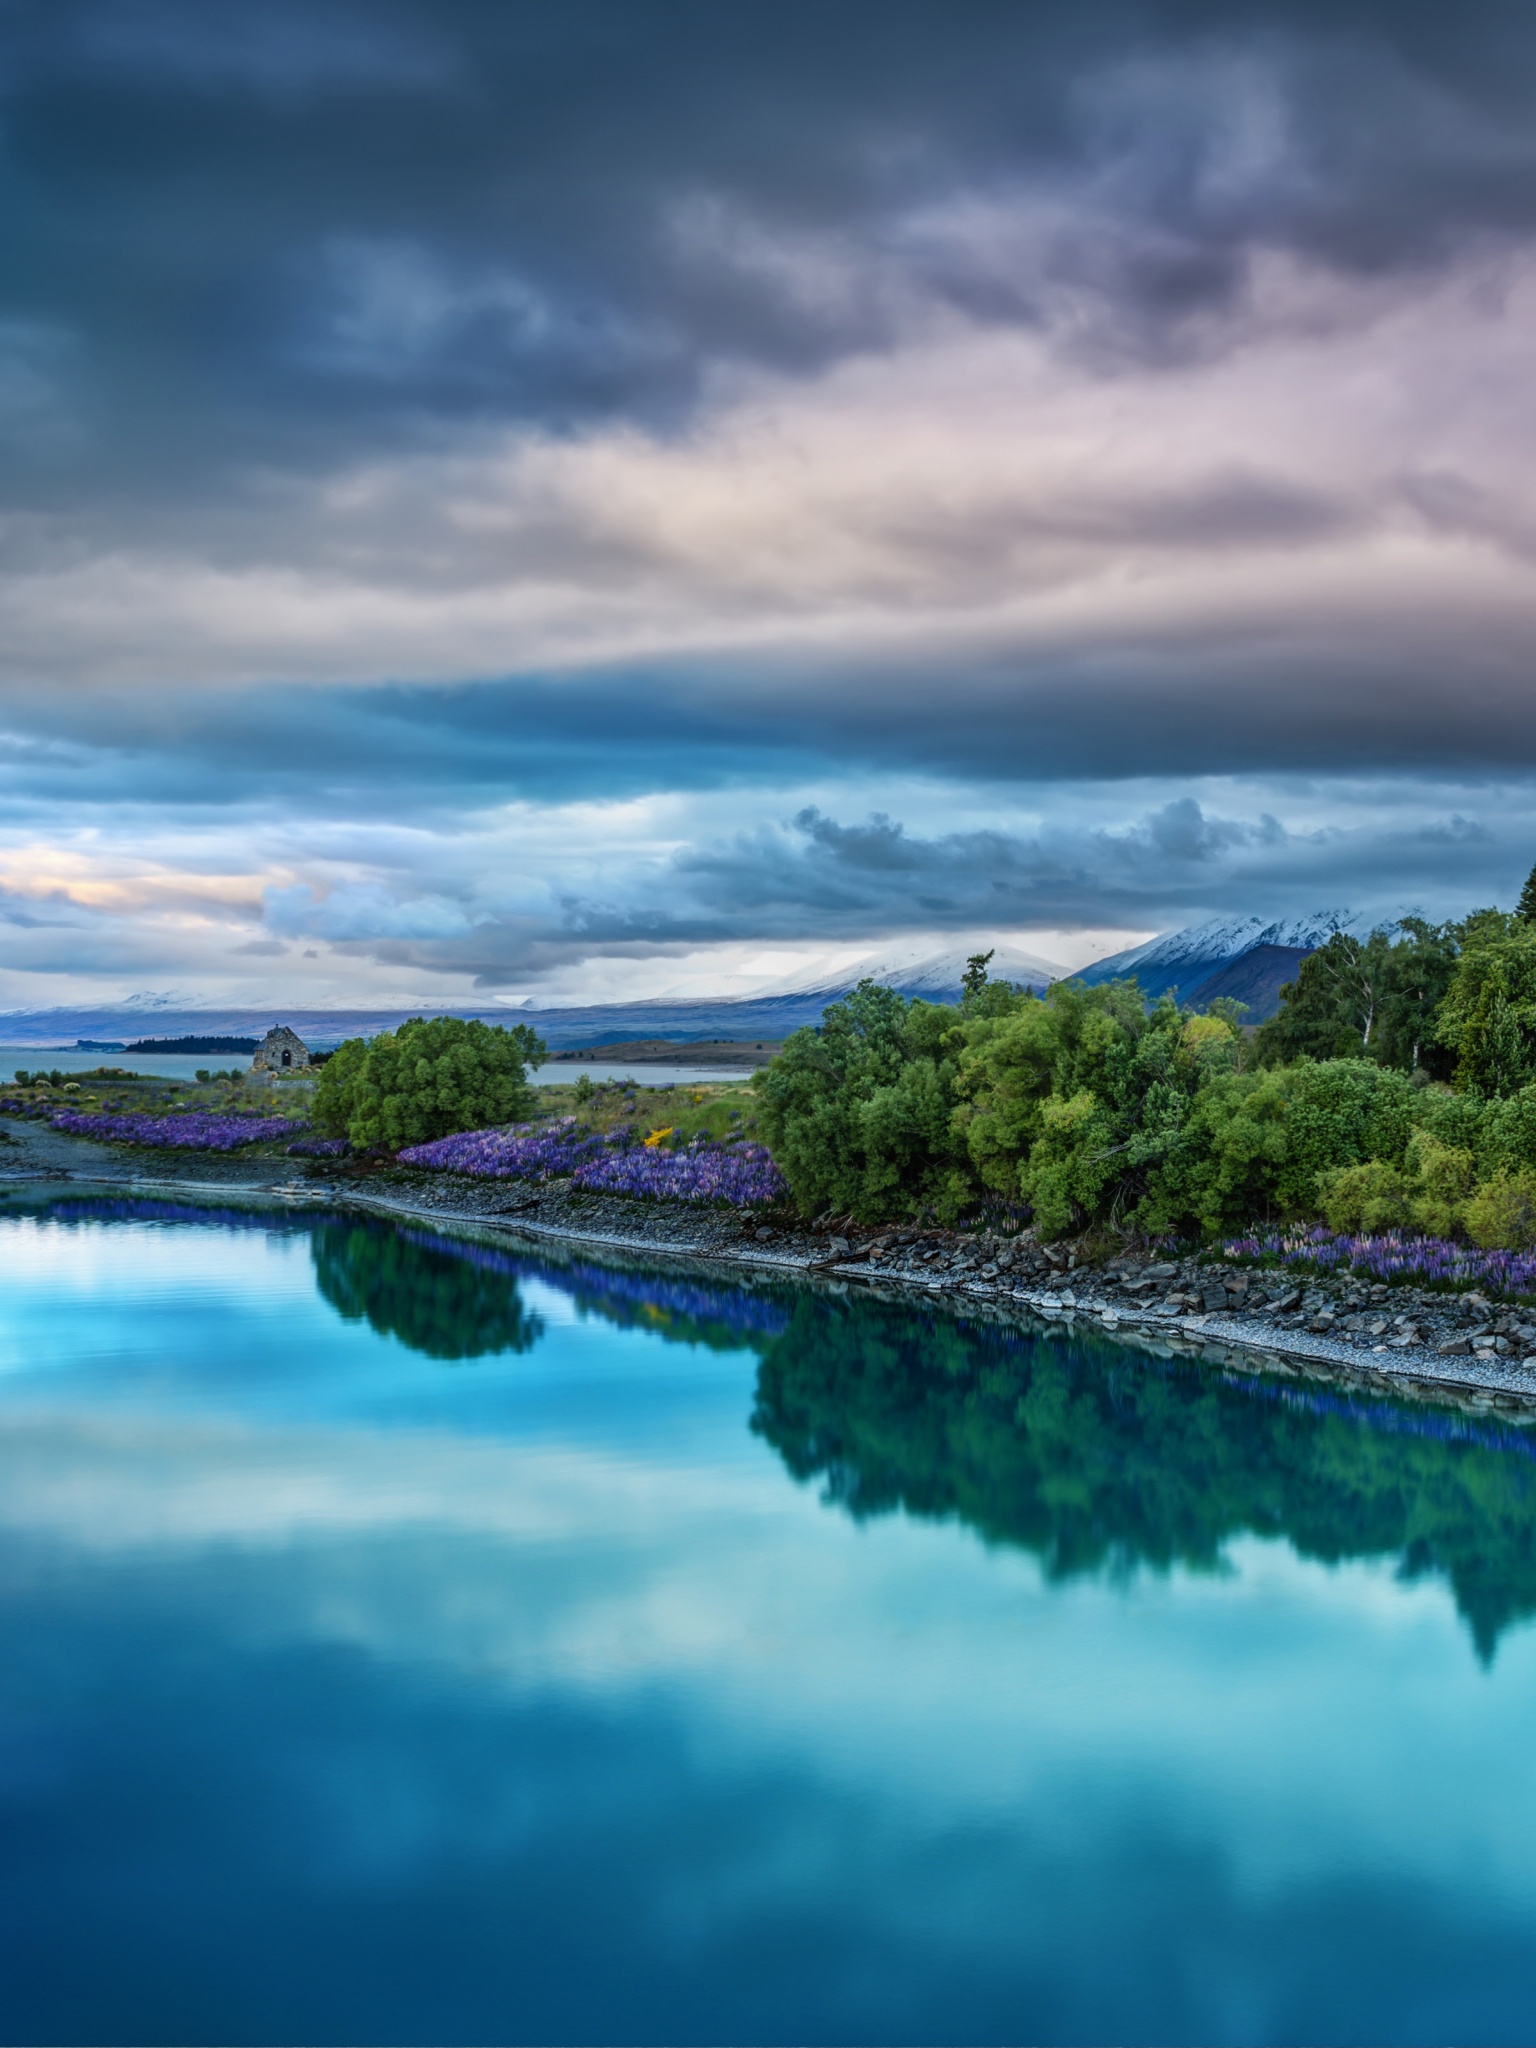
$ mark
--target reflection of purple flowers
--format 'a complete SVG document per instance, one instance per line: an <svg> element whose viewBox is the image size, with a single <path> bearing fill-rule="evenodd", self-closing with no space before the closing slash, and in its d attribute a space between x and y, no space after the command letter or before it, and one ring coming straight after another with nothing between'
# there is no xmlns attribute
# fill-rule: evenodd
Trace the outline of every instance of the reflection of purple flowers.
<svg viewBox="0 0 1536 2048"><path fill-rule="evenodd" d="M75 1135L107 1141L151 1147L219 1151L231 1151L245 1145L286 1137L306 1128L301 1122L283 1117L190 1111L158 1116L136 1112L119 1113L59 1111L49 1116L50 1127Z"/></svg>
<svg viewBox="0 0 1536 2048"><path fill-rule="evenodd" d="M1536 1253L1478 1249L1439 1238L1390 1231L1373 1236L1336 1233L1321 1224L1305 1229L1254 1233L1229 1241L1223 1249L1232 1257L1273 1258L1283 1265L1330 1271L1342 1268L1368 1273L1382 1282L1415 1282L1448 1287L1481 1286L1512 1297L1536 1294Z"/></svg>
<svg viewBox="0 0 1536 2048"><path fill-rule="evenodd" d="M400 1235L412 1243L486 1270L518 1278L535 1278L570 1296L582 1312L591 1311L623 1326L647 1328L662 1336L690 1341L717 1331L736 1341L779 1336L790 1326L790 1296L786 1289L710 1282L685 1274L606 1265L590 1260L553 1261L528 1253L413 1228L400 1228Z"/></svg>
<svg viewBox="0 0 1536 2048"><path fill-rule="evenodd" d="M403 1150L398 1157L406 1164L481 1177L543 1181L569 1177L581 1188L642 1198L713 1202L744 1206L770 1203L786 1194L786 1186L765 1147L736 1140L721 1144L704 1137L674 1149L637 1143L628 1127L602 1135L580 1129L572 1117L550 1123L464 1133Z"/></svg>
<svg viewBox="0 0 1536 2048"><path fill-rule="evenodd" d="M350 1151L349 1142L343 1138L324 1138L311 1137L301 1139L286 1146L288 1156L319 1158L334 1158L344 1156Z"/></svg>

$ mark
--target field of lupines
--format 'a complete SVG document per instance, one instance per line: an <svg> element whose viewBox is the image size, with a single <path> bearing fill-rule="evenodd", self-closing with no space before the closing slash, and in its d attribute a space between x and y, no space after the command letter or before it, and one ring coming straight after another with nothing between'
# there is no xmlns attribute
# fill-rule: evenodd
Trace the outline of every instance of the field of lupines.
<svg viewBox="0 0 1536 2048"><path fill-rule="evenodd" d="M603 1137L577 1127L575 1118L567 1117L544 1124L529 1124L460 1133L402 1150L398 1156L404 1164L482 1178L544 1180L571 1176L579 1165L604 1151ZM610 1134L610 1142L628 1143L633 1135L627 1129Z"/></svg>
<svg viewBox="0 0 1536 2048"><path fill-rule="evenodd" d="M743 1142L720 1145L711 1141L698 1141L675 1151L634 1146L606 1153L578 1167L574 1176L577 1186L644 1199L667 1199L727 1204L744 1207L770 1204L788 1194L787 1185L765 1146Z"/></svg>
<svg viewBox="0 0 1536 2048"><path fill-rule="evenodd" d="M602 1136L579 1127L573 1117L545 1125L528 1125L460 1134L401 1151L404 1164L479 1177L541 1181L570 1177L579 1188L638 1197L756 1206L778 1200L787 1189L765 1147L741 1141L719 1142L702 1138L675 1149L637 1141L627 1126Z"/></svg>
<svg viewBox="0 0 1536 2048"><path fill-rule="evenodd" d="M152 1147L227 1152L247 1145L289 1137L305 1129L305 1125L287 1117L204 1111L182 1111L159 1115L142 1112L82 1111L61 1110L48 1114L49 1126L67 1133L106 1142Z"/></svg>
<svg viewBox="0 0 1536 2048"><path fill-rule="evenodd" d="M1536 1297L1536 1254L1481 1249L1440 1238L1391 1231L1372 1236L1338 1233L1321 1224L1305 1228L1251 1233L1228 1241L1223 1248L1229 1257L1272 1260L1281 1265L1332 1273L1344 1268L1386 1283L1408 1283L1458 1289L1475 1286L1511 1297Z"/></svg>

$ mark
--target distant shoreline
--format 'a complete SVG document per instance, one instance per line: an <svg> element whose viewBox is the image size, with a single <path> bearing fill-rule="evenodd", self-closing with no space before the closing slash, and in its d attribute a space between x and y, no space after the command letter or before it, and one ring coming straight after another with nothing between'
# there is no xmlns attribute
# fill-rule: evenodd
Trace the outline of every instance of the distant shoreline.
<svg viewBox="0 0 1536 2048"><path fill-rule="evenodd" d="M729 1068L737 1070L764 1066L782 1049L782 1040L747 1040L725 1039L683 1042L659 1038L600 1044L581 1048L563 1048L550 1052L546 1064L662 1065Z"/></svg>

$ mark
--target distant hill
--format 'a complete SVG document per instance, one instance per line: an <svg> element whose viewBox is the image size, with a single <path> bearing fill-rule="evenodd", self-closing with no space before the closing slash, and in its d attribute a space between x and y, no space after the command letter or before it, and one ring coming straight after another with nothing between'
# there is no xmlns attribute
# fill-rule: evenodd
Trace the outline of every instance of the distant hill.
<svg viewBox="0 0 1536 2048"><path fill-rule="evenodd" d="M259 1041L255 1038L214 1035L189 1035L175 1038L145 1038L122 1047L123 1052L134 1054L176 1055L212 1054L217 1055L253 1055Z"/></svg>
<svg viewBox="0 0 1536 2048"><path fill-rule="evenodd" d="M591 1049L643 1040L668 1039L682 1045L706 1040L778 1041L802 1025L818 1023L827 1004L848 993L862 977L888 981L908 995L958 1003L967 954L960 950L926 955L914 950L911 954L870 955L841 970L747 998L667 998L578 1006L490 1005L476 1010L426 1002L393 1010L267 1010L176 1007L145 997L114 1007L98 1006L0 1014L0 1045L33 1048L73 1046L78 1037L127 1038L142 1030L147 1011L166 1036L153 1042L160 1049L186 1050L165 1044L177 1032L205 1040L236 1036L248 1052L273 1023L288 1023L313 1050L332 1046L350 1036L371 1036L421 1014L481 1017L491 1023L533 1025L552 1050ZM990 974L1042 988L1061 975L1060 967L1012 949L999 948Z"/></svg>

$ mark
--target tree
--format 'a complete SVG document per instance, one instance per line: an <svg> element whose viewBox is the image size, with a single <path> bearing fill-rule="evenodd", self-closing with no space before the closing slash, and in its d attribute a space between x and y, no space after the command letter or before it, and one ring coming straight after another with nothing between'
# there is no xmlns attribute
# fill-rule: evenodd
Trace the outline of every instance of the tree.
<svg viewBox="0 0 1536 2048"><path fill-rule="evenodd" d="M980 998L988 983L988 966L995 953L995 948L984 953L970 956L962 981L962 1006L972 1005Z"/></svg>
<svg viewBox="0 0 1536 2048"><path fill-rule="evenodd" d="M1128 1220L1145 1195L1155 1166L1176 1146L1196 1092L1212 1075L1230 1070L1237 1058L1238 1037L1227 1016L1187 1016L1167 997L1148 1012L1138 985L1133 979L1090 988L1074 980L1054 984L1043 998L1021 996L1006 1015L965 1021L955 1125L986 1185L1029 1201L1039 1233L1053 1237L1092 1221Z"/></svg>
<svg viewBox="0 0 1536 2048"><path fill-rule="evenodd" d="M1400 936L1390 949L1385 995L1371 1052L1382 1063L1410 1073L1418 1069L1434 1080L1450 1080L1453 1062L1438 1035L1436 1020L1459 958L1461 926L1455 923L1436 925L1410 916L1399 923Z"/></svg>
<svg viewBox="0 0 1536 2048"><path fill-rule="evenodd" d="M1456 1056L1455 1086L1490 1097L1510 1095L1536 1079L1536 927L1519 916L1490 910L1477 913L1464 924L1462 950L1438 1014L1437 1037Z"/></svg>
<svg viewBox="0 0 1536 2048"><path fill-rule="evenodd" d="M512 1122L529 1115L535 1103L525 1069L542 1063L547 1049L529 1025L494 1026L475 1020L444 1017L410 1020L396 1031L344 1042L320 1073L311 1114L319 1127L362 1148L395 1150L459 1132Z"/></svg>
<svg viewBox="0 0 1536 2048"><path fill-rule="evenodd" d="M1521 891L1514 915L1519 919L1527 923L1536 924L1536 866L1534 866Z"/></svg>
<svg viewBox="0 0 1536 2048"><path fill-rule="evenodd" d="M1347 933L1337 932L1301 962L1295 981L1282 986L1280 1010L1259 1032L1259 1059L1266 1064L1285 1064L1300 1058L1326 1059L1367 1053L1387 994L1390 946L1385 933L1375 932L1363 943Z"/></svg>
<svg viewBox="0 0 1536 2048"><path fill-rule="evenodd" d="M1301 962L1295 980L1281 988L1281 1009L1256 1034L1256 1052L1262 1065L1283 1065L1305 1058L1323 1060L1364 1056L1409 1072L1420 1066L1434 1078L1449 1078L1451 1063L1434 1029L1436 1014L1454 973L1460 927L1403 919L1396 939L1383 929L1374 930L1364 942L1338 932Z"/></svg>
<svg viewBox="0 0 1536 2048"><path fill-rule="evenodd" d="M797 1030L753 1084L760 1100L759 1127L804 1214L830 1207L867 1220L916 1213L930 1203L953 1215L975 1190L950 1127L954 1100L956 1010L908 999L890 988L865 980L844 1001L828 1007L820 1027Z"/></svg>

